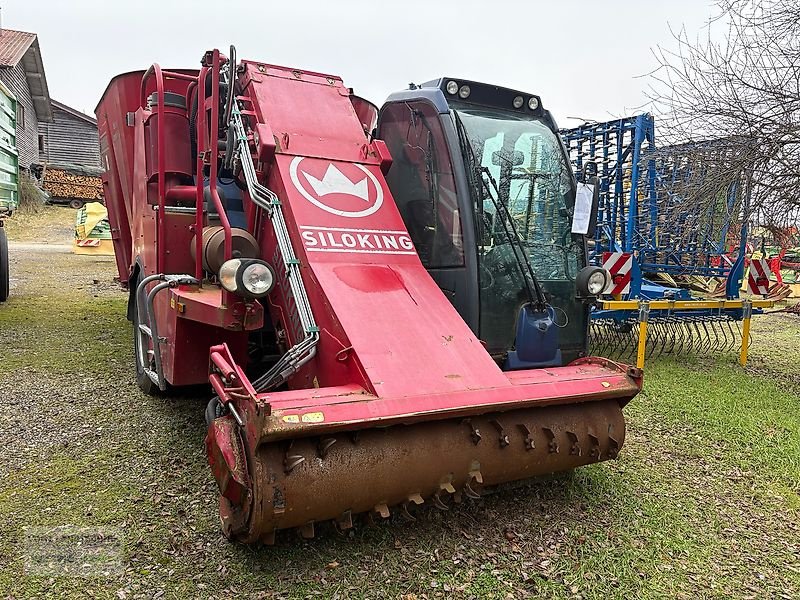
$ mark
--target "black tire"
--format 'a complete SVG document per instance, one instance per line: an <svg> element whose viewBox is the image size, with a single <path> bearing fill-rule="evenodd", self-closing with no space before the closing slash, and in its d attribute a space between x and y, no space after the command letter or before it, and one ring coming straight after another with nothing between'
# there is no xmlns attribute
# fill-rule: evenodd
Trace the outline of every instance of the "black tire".
<svg viewBox="0 0 800 600"><path fill-rule="evenodd" d="M7 236L4 228L0 226L0 302L4 302L9 298L10 282L9 262L8 243Z"/></svg>
<svg viewBox="0 0 800 600"><path fill-rule="evenodd" d="M69 203L70 208L77 209L79 209L83 207L85 203L83 200L77 199L71 199Z"/></svg>
<svg viewBox="0 0 800 600"><path fill-rule="evenodd" d="M133 342L134 358L136 374L136 382L141 391L146 394L152 396L158 396L161 392L158 387L145 372L143 366L140 361L140 337L139 333L140 313L141 308L135 295L134 289L133 302ZM137 289L142 278L141 275L136 279L136 284Z"/></svg>
<svg viewBox="0 0 800 600"><path fill-rule="evenodd" d="M205 412L205 421L208 428L211 425L213 421L222 415L222 406L220 405L220 401L218 397L214 396L209 402L206 407Z"/></svg>

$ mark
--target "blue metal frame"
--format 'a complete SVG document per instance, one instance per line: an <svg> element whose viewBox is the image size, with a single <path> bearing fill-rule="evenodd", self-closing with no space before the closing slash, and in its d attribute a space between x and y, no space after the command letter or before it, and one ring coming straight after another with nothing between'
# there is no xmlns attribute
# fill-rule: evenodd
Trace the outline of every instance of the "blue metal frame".
<svg viewBox="0 0 800 600"><path fill-rule="evenodd" d="M682 197L674 190L690 177L701 177L712 166L702 161L702 152L706 149L713 151L721 147L719 142L702 142L656 150L654 119L649 113L602 123L587 123L575 128L560 131L574 167L579 174L588 160L596 162L600 189L600 199L594 244L589 253L590 261L599 265L603 252L633 252L639 267L639 277L657 274L682 275L689 274L727 278L726 293L729 298L736 298L743 273L747 234L746 223L742 225L738 257L730 263L727 239L741 201L741 187L735 179L725 191L725 201L709 203L700 224L681 210ZM627 297L657 297L659 286L643 280ZM689 156L691 152L695 158L691 162L675 161L674 157ZM661 296L676 294L673 288L662 288Z"/></svg>

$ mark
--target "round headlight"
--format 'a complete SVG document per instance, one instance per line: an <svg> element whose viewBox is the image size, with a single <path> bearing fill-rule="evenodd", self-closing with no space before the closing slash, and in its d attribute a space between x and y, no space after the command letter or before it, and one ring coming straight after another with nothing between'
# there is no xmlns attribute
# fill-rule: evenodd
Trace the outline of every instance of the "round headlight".
<svg viewBox="0 0 800 600"><path fill-rule="evenodd" d="M513 100L513 107L517 109L521 108L523 106L524 102L524 98L521 96L516 96Z"/></svg>
<svg viewBox="0 0 800 600"><path fill-rule="evenodd" d="M582 268L577 275L576 280L577 295L581 297L598 296L602 294L607 287L611 279L610 273L601 267L593 266L589 266Z"/></svg>
<svg viewBox="0 0 800 600"><path fill-rule="evenodd" d="M458 92L459 87L456 81L449 81L446 86L446 89L449 94L454 95Z"/></svg>
<svg viewBox="0 0 800 600"><path fill-rule="evenodd" d="M259 259L237 259L230 259L221 265L218 275L219 281L225 290L247 298L259 298L268 294L275 285L275 273L270 265Z"/></svg>
<svg viewBox="0 0 800 600"><path fill-rule="evenodd" d="M458 93L460 98L465 99L470 95L470 87L466 85L462 85L458 91Z"/></svg>
<svg viewBox="0 0 800 600"><path fill-rule="evenodd" d="M531 110L536 110L539 106L539 102L537 98L535 97L531 97L528 102L528 105Z"/></svg>
<svg viewBox="0 0 800 600"><path fill-rule="evenodd" d="M232 259L223 263L220 268L218 275L220 283L224 289L235 294L238 290L237 279L237 275L242 262L240 259Z"/></svg>
<svg viewBox="0 0 800 600"><path fill-rule="evenodd" d="M260 297L265 295L271 291L274 283L274 274L270 266L262 262L252 262L243 269L241 278L242 286L249 294L255 297Z"/></svg>
<svg viewBox="0 0 800 600"><path fill-rule="evenodd" d="M588 292L592 295L600 295L606 286L606 277L604 272L600 271L595 271L589 276L587 284Z"/></svg>

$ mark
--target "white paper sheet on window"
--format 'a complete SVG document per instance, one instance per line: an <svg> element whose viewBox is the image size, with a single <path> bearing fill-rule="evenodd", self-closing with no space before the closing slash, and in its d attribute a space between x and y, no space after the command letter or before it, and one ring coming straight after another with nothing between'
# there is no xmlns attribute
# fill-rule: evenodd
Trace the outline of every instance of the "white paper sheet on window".
<svg viewBox="0 0 800 600"><path fill-rule="evenodd" d="M589 184L582 183L578 183L571 232L577 234L587 234L590 223L594 190L594 186Z"/></svg>

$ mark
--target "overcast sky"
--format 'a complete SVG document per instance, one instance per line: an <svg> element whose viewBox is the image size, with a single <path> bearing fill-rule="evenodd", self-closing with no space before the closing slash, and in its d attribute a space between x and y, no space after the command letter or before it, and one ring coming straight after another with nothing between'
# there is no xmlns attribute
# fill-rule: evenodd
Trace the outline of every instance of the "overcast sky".
<svg viewBox="0 0 800 600"><path fill-rule="evenodd" d="M390 92L443 75L488 82L539 94L562 126L578 125L567 116L605 120L634 113L645 103L646 74L656 65L650 50L658 45L673 46L670 26L675 30L685 26L693 39L714 12L711 0L528 0L510 1L404 0L398 3L361 0L158 1L78 0L0 0L3 27L38 33L51 97L91 114L110 78L117 73L145 68L155 60L165 67L197 67L202 52L215 46L225 50L232 43L237 46L239 57L340 75L357 93L380 105Z"/></svg>

